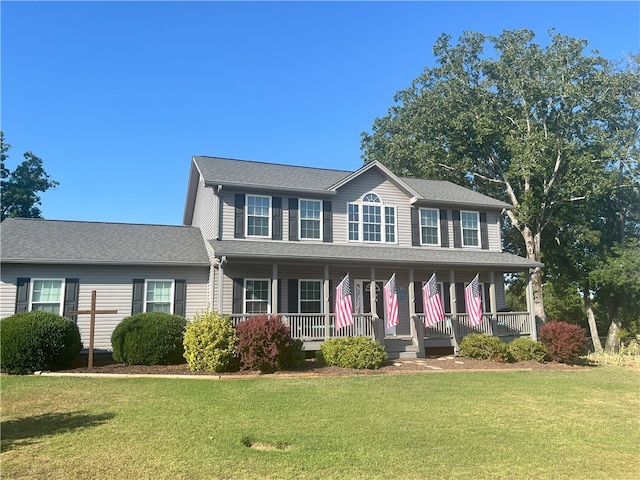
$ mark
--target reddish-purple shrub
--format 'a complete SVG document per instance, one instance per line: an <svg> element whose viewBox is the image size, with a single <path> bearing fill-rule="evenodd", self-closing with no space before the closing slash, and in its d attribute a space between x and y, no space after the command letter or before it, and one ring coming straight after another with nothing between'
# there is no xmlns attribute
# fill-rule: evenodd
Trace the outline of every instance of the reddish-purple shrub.
<svg viewBox="0 0 640 480"><path fill-rule="evenodd" d="M273 372L288 367L295 367L300 357L304 362L304 353L301 348L303 343L292 340L289 327L281 322L279 315L260 315L237 324L238 343L237 350L239 354L241 369L246 370L258 370L265 373Z"/></svg>
<svg viewBox="0 0 640 480"><path fill-rule="evenodd" d="M581 327L577 325L564 322L550 322L540 328L539 337L540 342L547 348L551 356L552 360L564 363L573 363L580 355L584 355L587 351L587 338L586 331Z"/></svg>

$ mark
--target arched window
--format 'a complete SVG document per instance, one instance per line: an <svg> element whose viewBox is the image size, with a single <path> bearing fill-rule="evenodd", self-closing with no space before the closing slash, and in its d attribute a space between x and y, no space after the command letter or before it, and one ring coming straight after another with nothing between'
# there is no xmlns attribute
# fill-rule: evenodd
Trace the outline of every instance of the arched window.
<svg viewBox="0 0 640 480"><path fill-rule="evenodd" d="M396 208L384 205L380 197L375 192L369 192L363 196L358 203L349 203L348 208L349 236L350 241L376 242L396 243Z"/></svg>

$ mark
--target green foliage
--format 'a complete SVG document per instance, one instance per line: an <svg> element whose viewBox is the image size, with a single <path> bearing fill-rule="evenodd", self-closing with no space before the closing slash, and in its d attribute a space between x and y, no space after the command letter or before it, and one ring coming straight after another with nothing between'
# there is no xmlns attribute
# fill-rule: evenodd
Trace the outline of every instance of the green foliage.
<svg viewBox="0 0 640 480"><path fill-rule="evenodd" d="M39 311L17 313L0 321L0 363L2 372L17 374L24 374L42 370L55 370L69 367L80 352L82 348L81 338L77 325L70 319L51 313Z"/></svg>
<svg viewBox="0 0 640 480"><path fill-rule="evenodd" d="M208 310L202 313L196 313L192 321L187 323L184 335L184 356L191 371L208 371L221 372L233 369L237 364L236 350L238 339L235 330L229 317L221 315L217 312Z"/></svg>
<svg viewBox="0 0 640 480"><path fill-rule="evenodd" d="M388 359L388 355L383 346L375 341L363 336L358 336L354 337L334 338L323 341L321 345L321 349L320 353L321 359L325 364L338 366L344 368L367 369L377 369L385 363Z"/></svg>
<svg viewBox="0 0 640 480"><path fill-rule="evenodd" d="M577 325L570 324L565 322L550 322L541 327L539 333L540 341L548 350L552 360L563 363L570 363L574 362L582 355L587 354L587 338L586 331Z"/></svg>
<svg viewBox="0 0 640 480"><path fill-rule="evenodd" d="M280 316L259 315L238 324L236 328L238 336L238 345L237 350L240 357L240 365L243 370L257 370L264 373L269 373L286 368L298 368L304 361L304 354L302 350L302 342L294 342L290 335L290 328L280 321Z"/></svg>
<svg viewBox="0 0 640 480"><path fill-rule="evenodd" d="M499 361L511 361L511 356L507 344L501 341L499 337L484 335L486 334L469 334L464 337L460 343L459 354L465 357L475 359L489 359Z"/></svg>
<svg viewBox="0 0 640 480"><path fill-rule="evenodd" d="M4 134L0 130L0 147L1 157L0 172L1 176L0 199L1 210L0 215L1 219L8 217L18 217L41 218L41 210L35 205L40 205L41 201L38 192L44 192L57 186L58 182L51 179L44 169L42 160L29 151L24 154L24 161L12 171L7 168L5 162L8 157L6 153L11 146L4 141Z"/></svg>
<svg viewBox="0 0 640 480"><path fill-rule="evenodd" d="M547 321L565 321L586 327L586 315L582 299L578 290L575 285L570 284L557 280L550 280L545 283L543 288L545 304L545 310L547 317Z"/></svg>
<svg viewBox="0 0 640 480"><path fill-rule="evenodd" d="M181 316L158 312L151 312L133 315L122 320L114 330L111 337L113 352L113 357L116 361L131 365L143 365L176 364L183 363L183 338L187 320Z"/></svg>
<svg viewBox="0 0 640 480"><path fill-rule="evenodd" d="M549 351L539 342L537 342L528 337L521 337L507 344L508 350L511 356L516 362L523 361L534 360L540 362L544 362L550 359Z"/></svg>

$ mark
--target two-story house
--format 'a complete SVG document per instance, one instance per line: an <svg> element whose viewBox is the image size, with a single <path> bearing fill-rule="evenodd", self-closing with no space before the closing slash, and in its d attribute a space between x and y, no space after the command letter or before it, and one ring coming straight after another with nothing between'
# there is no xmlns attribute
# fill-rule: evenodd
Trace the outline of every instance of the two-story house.
<svg viewBox="0 0 640 480"><path fill-rule="evenodd" d="M235 323L257 313L279 313L290 326L293 336L305 340L307 349L315 349L323 339L335 336L366 334L384 343L392 355L422 355L426 346L454 346L467 332L478 331L504 336L535 335L535 321L529 312L501 312L505 304L504 274L541 266L501 250L500 227L501 212L512 206L448 182L399 177L377 161L354 172L197 156L192 159L184 217L182 227L9 219L2 223L2 303L0 314L4 317L19 309L50 308L61 313L87 307L89 291L97 289L99 308L116 308L119 313L98 319L96 346L110 350L109 335L119 320L133 313L158 309L188 316L207 307L232 316ZM421 287L435 271L448 318L435 326L423 329ZM335 330L333 308L335 286L349 273L355 325ZM479 273L484 318L482 324L472 328L467 324L463 289ZM390 329L384 328L382 286L395 272L400 324ZM77 319L84 339L88 331L85 320Z"/></svg>

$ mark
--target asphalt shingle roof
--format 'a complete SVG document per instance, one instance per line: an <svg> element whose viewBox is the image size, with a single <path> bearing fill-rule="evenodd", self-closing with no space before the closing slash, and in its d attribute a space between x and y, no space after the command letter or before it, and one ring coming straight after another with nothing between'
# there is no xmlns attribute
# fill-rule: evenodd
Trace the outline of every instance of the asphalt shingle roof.
<svg viewBox="0 0 640 480"><path fill-rule="evenodd" d="M338 262L349 262L374 264L403 264L445 266L462 266L496 268L506 271L519 271L543 265L519 256L504 252L497 252L482 250L454 249L434 249L428 248L363 245L316 244L301 242L291 242L231 240L213 241L209 244L214 248L216 257L227 256L230 260L234 257L275 260Z"/></svg>
<svg viewBox="0 0 640 480"><path fill-rule="evenodd" d="M195 227L66 221L35 219L7 218L0 225L0 257L3 262L40 263L159 265L209 266L210 263L200 229Z"/></svg>
<svg viewBox="0 0 640 480"><path fill-rule="evenodd" d="M309 192L319 194L328 194L333 193L330 188L355 172L348 171L296 166L204 156L195 156L194 161L207 184L218 184L242 188L262 188L272 190ZM424 200L434 203L483 207L500 209L511 208L509 204L447 181L420 179L416 178L398 177L401 181L421 195Z"/></svg>

